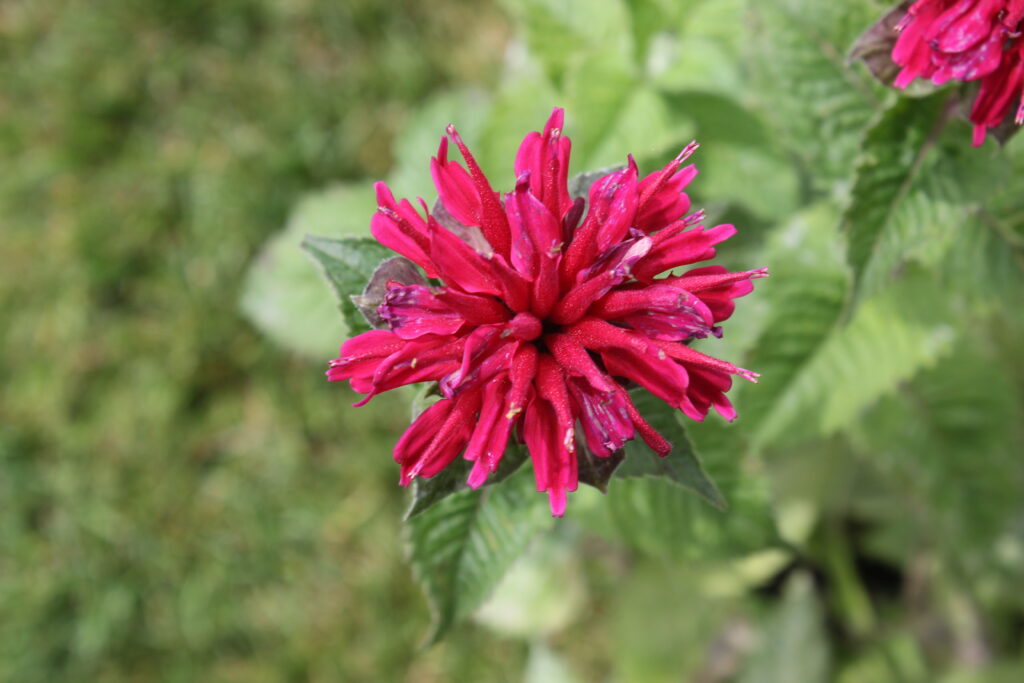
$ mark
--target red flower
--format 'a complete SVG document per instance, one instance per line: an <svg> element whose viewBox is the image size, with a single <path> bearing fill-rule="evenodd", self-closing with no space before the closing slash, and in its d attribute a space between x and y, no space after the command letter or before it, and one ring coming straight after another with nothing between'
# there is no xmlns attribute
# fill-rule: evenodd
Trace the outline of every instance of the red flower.
<svg viewBox="0 0 1024 683"><path fill-rule="evenodd" d="M996 127L1005 119L1013 104L1017 105L1015 121L1018 125L1024 123L1024 43L1020 38L1024 16L1024 0L916 0L896 27L900 34L891 56L902 68L894 84L903 89L918 77L930 79L934 84L942 84L952 79L963 81L980 81L980 89L972 107L970 119L974 124L974 145L981 145L988 129Z"/></svg>
<svg viewBox="0 0 1024 683"><path fill-rule="evenodd" d="M412 260L443 285L390 283L378 313L390 329L369 331L346 342L326 374L331 381L347 380L366 397L409 383L437 381L443 398L420 414L396 445L393 456L401 466L401 484L436 475L460 454L473 464L467 484L478 488L498 466L510 437L523 440L531 454L538 490L548 492L553 515L564 514L567 493L577 487L577 422L582 442L598 457L607 457L638 435L661 456L672 446L638 414L623 384L630 379L692 418L701 421L712 406L730 421L736 415L726 395L735 374L754 381L758 375L689 348L687 340L720 334L717 324L732 315L735 299L752 291L752 279L767 276L765 269L734 273L715 265L659 278L666 271L715 257L715 245L736 233L731 224L704 228L702 211L688 215L691 200L681 191L696 175L695 167L681 165L697 147L693 143L663 169L640 179L635 162L594 182L588 200L571 198L567 184L570 141L561 135L563 111L556 108L543 132L526 135L515 161L516 187L504 196L496 193L453 127L447 131L465 159L468 169L448 158L448 137L444 137L430 167L440 199L432 213L421 199L421 212L406 200L396 201L384 183L376 184L379 207L370 228L379 242Z"/></svg>

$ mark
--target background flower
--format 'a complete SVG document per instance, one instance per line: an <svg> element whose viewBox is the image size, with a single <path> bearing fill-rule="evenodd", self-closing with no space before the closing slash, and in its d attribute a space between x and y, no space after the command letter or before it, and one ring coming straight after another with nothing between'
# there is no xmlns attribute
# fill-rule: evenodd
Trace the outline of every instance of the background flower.
<svg viewBox="0 0 1024 683"><path fill-rule="evenodd" d="M979 81L979 88L969 115L974 125L974 145L981 145L988 129L998 127L1012 110L1016 125L1024 124L1024 44L1021 40L1024 0L916 0L896 26L899 35L892 52L892 59L902 67L895 80L896 87L904 88L917 78L925 78L938 85L954 80L965 82Z"/></svg>

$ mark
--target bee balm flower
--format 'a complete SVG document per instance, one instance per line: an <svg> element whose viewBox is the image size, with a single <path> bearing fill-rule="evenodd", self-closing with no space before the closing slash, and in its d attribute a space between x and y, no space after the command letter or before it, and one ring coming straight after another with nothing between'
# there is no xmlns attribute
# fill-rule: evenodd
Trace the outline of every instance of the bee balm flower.
<svg viewBox="0 0 1024 683"><path fill-rule="evenodd" d="M938 86L950 80L980 81L980 87L969 117L974 126L974 145L982 145L988 129L996 127L1006 118L1012 107L1016 106L1015 124L1024 124L1024 43L1021 39L1024 17L1024 0L917 0L907 10L906 14L896 27L900 33L892 52L892 60L902 67L895 81L897 87L905 88L917 77L929 79Z"/></svg>
<svg viewBox="0 0 1024 683"><path fill-rule="evenodd" d="M666 272L715 257L715 246L737 232L731 224L704 228L702 212L690 213L690 200L683 190L696 174L695 167L682 165L697 147L693 143L665 167L641 179L632 157L623 169L607 174L591 185L588 201L570 196L567 179L571 141L561 135L563 110L555 109L543 131L527 134L515 159L516 187L506 195L495 192L454 128L450 126L430 167L440 200L431 212L421 199L419 210L406 200L397 201L382 182L376 185L379 208L370 225L376 240L419 265L439 285L389 283L377 313L388 328L369 331L345 342L326 374L331 381L349 380L353 389L366 395L360 405L379 393L414 382L437 382L442 398L420 414L397 443L393 455L401 467L400 484L437 474L459 456L473 463L467 484L478 488L497 469L510 438L524 441L531 457L538 490L548 494L553 515L564 515L567 492L577 489L577 445L606 458L637 436L663 457L673 447L645 421L634 406L624 384L634 382L692 418L701 421L712 407L730 421L736 414L727 396L734 374L754 381L758 375L690 348L687 341L721 333L718 324L733 314L734 299L752 291L751 280L768 275L764 269L734 273L715 265L663 276ZM449 139L457 146L467 166L449 159Z"/></svg>

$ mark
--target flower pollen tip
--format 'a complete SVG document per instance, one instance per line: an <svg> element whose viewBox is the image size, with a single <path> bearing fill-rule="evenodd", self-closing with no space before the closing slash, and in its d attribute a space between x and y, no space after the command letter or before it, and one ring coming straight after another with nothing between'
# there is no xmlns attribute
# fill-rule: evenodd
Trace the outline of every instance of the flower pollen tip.
<svg viewBox="0 0 1024 683"><path fill-rule="evenodd" d="M741 368L737 368L737 374L747 380L753 383L758 383L758 379L761 375L755 372Z"/></svg>
<svg viewBox="0 0 1024 683"><path fill-rule="evenodd" d="M681 164L689 158L694 153L699 149L700 145L696 140L692 140L674 159L674 163Z"/></svg>
<svg viewBox="0 0 1024 683"><path fill-rule="evenodd" d="M683 219L683 225L688 228L698 224L704 221L706 217L706 210L702 208Z"/></svg>

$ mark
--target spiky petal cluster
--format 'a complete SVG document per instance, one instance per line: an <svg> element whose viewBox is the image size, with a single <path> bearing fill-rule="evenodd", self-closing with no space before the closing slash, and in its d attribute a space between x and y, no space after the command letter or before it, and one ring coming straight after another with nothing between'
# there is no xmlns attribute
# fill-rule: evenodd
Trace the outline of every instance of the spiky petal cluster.
<svg viewBox="0 0 1024 683"><path fill-rule="evenodd" d="M665 167L641 179L634 161L594 182L587 200L570 196L567 179L571 141L561 135L563 112L556 108L543 131L527 134L515 160L516 185L509 194L496 193L453 127L449 127L430 168L440 199L432 212L395 199L383 182L376 185L379 207L370 228L379 242L417 263L440 286L391 282L377 312L389 328L369 331L345 342L326 374L331 381L347 380L367 398L404 384L437 381L442 397L415 420L393 449L403 483L437 474L460 455L472 464L467 484L478 488L499 465L510 438L523 441L531 456L538 490L548 493L553 515L564 514L567 493L577 487L577 441L598 457L608 457L637 435L662 456L672 448L635 409L623 383L630 379L692 418L702 421L711 406L731 421L736 415L726 395L735 374L754 381L756 374L691 349L686 341L720 333L718 324L733 314L734 299L752 291L752 279L767 275L764 269L734 273L716 265L659 278L664 272L713 257L716 245L736 233L732 225L702 226L703 213L690 213L690 200L683 190L697 170L682 164L697 146L691 145ZM466 167L448 158L449 138L459 148Z"/></svg>
<svg viewBox="0 0 1024 683"><path fill-rule="evenodd" d="M937 85L951 80L980 81L980 88L970 113L970 119L974 125L974 145L982 145L988 129L996 127L1004 120L1012 107L1016 106L1015 123L1024 124L1024 41L1020 40L1024 17L1024 0L918 0L908 7L907 13L897 26L900 35L893 49L892 58L902 68L894 84L904 89L917 77L929 79Z"/></svg>

